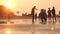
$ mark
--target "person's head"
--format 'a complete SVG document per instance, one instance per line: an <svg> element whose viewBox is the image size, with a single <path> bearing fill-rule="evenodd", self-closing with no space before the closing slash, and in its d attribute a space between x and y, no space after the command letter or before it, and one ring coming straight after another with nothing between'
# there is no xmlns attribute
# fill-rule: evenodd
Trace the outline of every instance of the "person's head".
<svg viewBox="0 0 60 34"><path fill-rule="evenodd" d="M49 8L48 8L49 10L51 9Z"/></svg>
<svg viewBox="0 0 60 34"><path fill-rule="evenodd" d="M41 12L43 12L43 9L41 9Z"/></svg>
<svg viewBox="0 0 60 34"><path fill-rule="evenodd" d="M53 8L54 9L55 9L54 5Z"/></svg>
<svg viewBox="0 0 60 34"><path fill-rule="evenodd" d="M44 9L41 9L41 13L45 12L44 11Z"/></svg>
<svg viewBox="0 0 60 34"><path fill-rule="evenodd" d="M35 8L36 8L36 6L32 7Z"/></svg>

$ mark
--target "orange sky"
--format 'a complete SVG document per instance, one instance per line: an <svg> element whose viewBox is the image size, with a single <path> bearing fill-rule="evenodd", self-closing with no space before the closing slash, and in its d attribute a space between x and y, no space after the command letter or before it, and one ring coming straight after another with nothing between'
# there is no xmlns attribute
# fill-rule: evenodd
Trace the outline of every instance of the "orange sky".
<svg viewBox="0 0 60 34"><path fill-rule="evenodd" d="M6 7L6 3L9 2L11 3L11 7L8 9L11 9L13 12L20 11L20 14L18 15L22 15L21 14L26 12L29 13L30 13L31 9L34 5L36 6L38 10L35 12L39 13L41 8L45 8L47 10L49 6L52 10L52 7L55 6L56 10L57 15L58 13L58 12L60 9L60 3L59 5L60 1L60 0L0 0L0 5L5 5Z"/></svg>

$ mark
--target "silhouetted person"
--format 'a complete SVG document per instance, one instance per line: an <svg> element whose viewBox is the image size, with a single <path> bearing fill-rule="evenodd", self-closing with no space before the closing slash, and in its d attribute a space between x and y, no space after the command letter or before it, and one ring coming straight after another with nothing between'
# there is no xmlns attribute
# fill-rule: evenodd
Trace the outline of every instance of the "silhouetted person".
<svg viewBox="0 0 60 34"><path fill-rule="evenodd" d="M48 17L51 18L51 11L49 7L48 10Z"/></svg>
<svg viewBox="0 0 60 34"><path fill-rule="evenodd" d="M39 21L41 18L42 23L43 22L42 18L43 20L43 10L45 9L41 9L40 13L39 14Z"/></svg>
<svg viewBox="0 0 60 34"><path fill-rule="evenodd" d="M35 21L37 18L37 13L35 13Z"/></svg>
<svg viewBox="0 0 60 34"><path fill-rule="evenodd" d="M32 19L32 24L34 24L34 17L36 6L34 6L31 11Z"/></svg>
<svg viewBox="0 0 60 34"><path fill-rule="evenodd" d="M47 17L46 10L44 8L44 13L45 17L44 18L45 22L47 22Z"/></svg>
<svg viewBox="0 0 60 34"><path fill-rule="evenodd" d="M55 7L53 7L52 12L53 19L56 21L56 18Z"/></svg>
<svg viewBox="0 0 60 34"><path fill-rule="evenodd" d="M48 20L49 18L48 22L49 22L53 21L51 19L52 14L51 16L52 13L50 9L49 7L47 13L48 11Z"/></svg>
<svg viewBox="0 0 60 34"><path fill-rule="evenodd" d="M41 19L42 23L45 22L46 24L47 18L46 10L45 9L41 9L41 12L39 14L39 18Z"/></svg>

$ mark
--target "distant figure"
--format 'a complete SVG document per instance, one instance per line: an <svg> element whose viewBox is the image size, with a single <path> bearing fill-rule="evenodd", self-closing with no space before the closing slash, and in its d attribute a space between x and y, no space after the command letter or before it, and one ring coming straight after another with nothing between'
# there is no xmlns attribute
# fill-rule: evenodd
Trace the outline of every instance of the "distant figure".
<svg viewBox="0 0 60 34"><path fill-rule="evenodd" d="M49 7L48 9L48 18L52 19L51 18L51 11Z"/></svg>
<svg viewBox="0 0 60 34"><path fill-rule="evenodd" d="M35 13L35 20L37 20L37 13Z"/></svg>
<svg viewBox="0 0 60 34"><path fill-rule="evenodd" d="M34 24L34 20L35 8L37 11L36 6L34 6L31 11L32 19L32 24Z"/></svg>
<svg viewBox="0 0 60 34"><path fill-rule="evenodd" d="M41 12L39 14L39 18L41 19L42 23L45 22L46 24L47 18L46 10L45 9L41 9Z"/></svg>
<svg viewBox="0 0 60 34"><path fill-rule="evenodd" d="M53 7L52 12L53 20L57 21L56 18L55 7Z"/></svg>

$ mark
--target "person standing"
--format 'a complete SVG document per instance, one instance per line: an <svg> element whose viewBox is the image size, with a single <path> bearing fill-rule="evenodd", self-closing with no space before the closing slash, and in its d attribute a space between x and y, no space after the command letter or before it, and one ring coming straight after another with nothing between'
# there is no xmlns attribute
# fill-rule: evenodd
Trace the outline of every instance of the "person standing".
<svg viewBox="0 0 60 34"><path fill-rule="evenodd" d="M53 7L52 11L53 21L55 21L53 20L57 21L56 18L55 7Z"/></svg>
<svg viewBox="0 0 60 34"><path fill-rule="evenodd" d="M51 15L52 13L49 7L47 12L48 14L49 23L50 21L51 23Z"/></svg>
<svg viewBox="0 0 60 34"><path fill-rule="evenodd" d="M33 7L31 11L32 19L32 24L34 24L34 20L35 8L37 11L36 6L33 6Z"/></svg>

